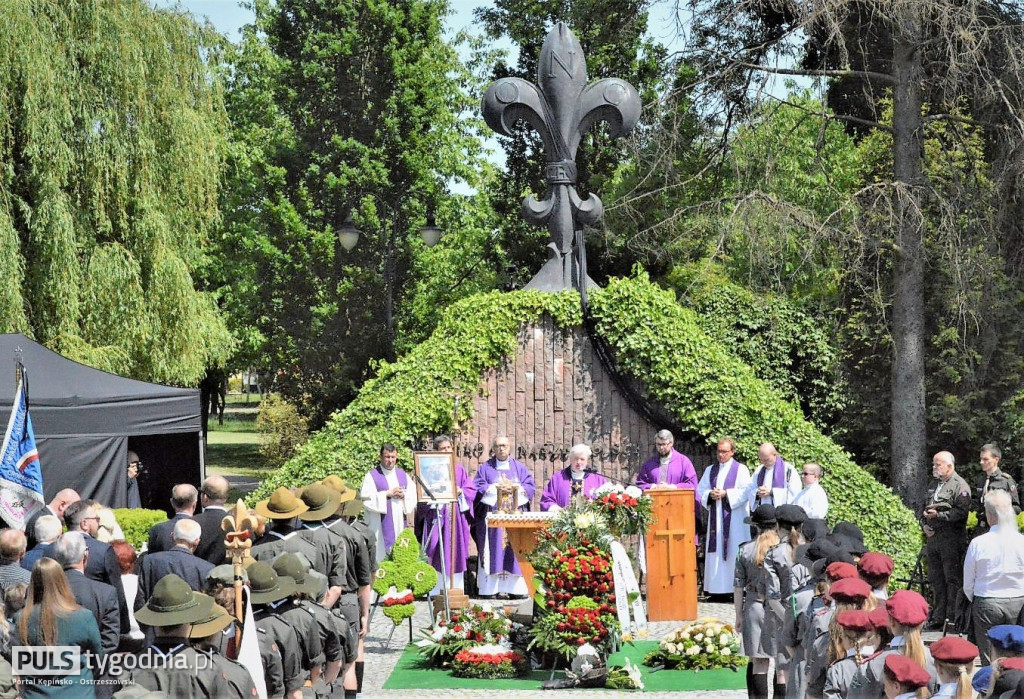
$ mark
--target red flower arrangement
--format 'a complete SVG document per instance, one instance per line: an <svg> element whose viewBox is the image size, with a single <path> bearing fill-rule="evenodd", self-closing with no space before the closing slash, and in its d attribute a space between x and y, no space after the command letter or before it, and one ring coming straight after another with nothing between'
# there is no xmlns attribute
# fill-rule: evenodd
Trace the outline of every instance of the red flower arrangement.
<svg viewBox="0 0 1024 699"><path fill-rule="evenodd" d="M383 606L387 607L406 604L413 604L415 599L413 594L410 592L404 595L392 597L386 597L382 599Z"/></svg>
<svg viewBox="0 0 1024 699"><path fill-rule="evenodd" d="M504 650L494 646L483 646L463 650L457 653L452 664L452 674L457 677L484 679L497 679L510 678L524 673L528 666L523 655L517 652L509 650Z"/></svg>

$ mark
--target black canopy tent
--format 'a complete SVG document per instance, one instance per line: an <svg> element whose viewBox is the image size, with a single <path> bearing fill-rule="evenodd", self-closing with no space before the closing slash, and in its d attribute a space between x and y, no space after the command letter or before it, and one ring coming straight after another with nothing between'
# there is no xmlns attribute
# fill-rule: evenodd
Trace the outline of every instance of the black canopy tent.
<svg viewBox="0 0 1024 699"><path fill-rule="evenodd" d="M126 507L126 456L129 449L137 453L145 466L139 482L143 506L168 509L171 489L175 483L188 482L199 485L205 473L199 390L169 387L117 376L67 359L20 334L2 334L0 340L0 424L5 430L15 392L14 359L18 351L29 378L29 409L39 453L46 502L63 488L72 487L84 498L93 498L112 507Z"/></svg>

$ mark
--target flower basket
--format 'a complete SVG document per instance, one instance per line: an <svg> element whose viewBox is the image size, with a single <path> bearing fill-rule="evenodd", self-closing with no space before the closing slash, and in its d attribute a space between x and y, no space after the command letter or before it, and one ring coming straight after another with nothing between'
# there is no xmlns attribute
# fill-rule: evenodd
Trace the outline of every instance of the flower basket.
<svg viewBox="0 0 1024 699"><path fill-rule="evenodd" d="M450 619L439 619L432 630L422 632L427 642L419 649L433 667L449 667L459 652L481 645L502 645L507 643L511 633L513 624L500 610L492 610L488 605L475 605L469 609L453 610Z"/></svg>
<svg viewBox="0 0 1024 699"><path fill-rule="evenodd" d="M634 486L623 487L609 482L599 487L594 493L594 498L590 507L604 517L607 522L609 530L617 537L623 536L644 535L654 521L652 498Z"/></svg>
<svg viewBox="0 0 1024 699"><path fill-rule="evenodd" d="M517 652L500 646L478 646L460 651L455 657L452 663L452 674L457 677L481 679L506 679L524 675L528 668L524 656Z"/></svg>
<svg viewBox="0 0 1024 699"><path fill-rule="evenodd" d="M736 669L746 663L746 658L739 654L740 640L733 626L713 619L705 619L692 622L668 634L661 642L658 649L647 654L644 659L644 664L648 666L662 666L667 669L679 669L698 670L722 668Z"/></svg>

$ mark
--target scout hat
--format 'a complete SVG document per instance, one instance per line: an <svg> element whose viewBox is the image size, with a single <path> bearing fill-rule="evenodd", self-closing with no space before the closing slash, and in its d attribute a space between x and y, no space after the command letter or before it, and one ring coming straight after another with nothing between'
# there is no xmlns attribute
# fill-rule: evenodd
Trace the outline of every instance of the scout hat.
<svg viewBox="0 0 1024 699"><path fill-rule="evenodd" d="M192 624L188 637L191 639L204 638L224 630L234 622L234 618L227 610L215 603L212 607L208 617Z"/></svg>
<svg viewBox="0 0 1024 699"><path fill-rule="evenodd" d="M300 520L313 522L327 519L336 513L342 501L342 493L321 483L314 483L300 491L299 496L302 502L308 507L307 511L300 514Z"/></svg>
<svg viewBox="0 0 1024 699"><path fill-rule="evenodd" d="M984 666L976 670L971 680L972 686L982 697L988 696L988 692L991 682L991 678L993 670L992 666Z"/></svg>
<svg viewBox="0 0 1024 699"><path fill-rule="evenodd" d="M294 582L294 590L314 596L318 592L319 586L317 581L307 575L307 568L301 560L295 554L286 552L279 555L273 562L273 569L280 578L291 578Z"/></svg>
<svg viewBox="0 0 1024 699"><path fill-rule="evenodd" d="M979 648L974 644L957 636L945 636L932 644L930 648L933 659L937 661L952 665L972 665L979 654Z"/></svg>
<svg viewBox="0 0 1024 699"><path fill-rule="evenodd" d="M845 562L834 562L827 565L825 572L830 581L834 582L845 579L858 577L857 569L853 564Z"/></svg>
<svg viewBox="0 0 1024 699"><path fill-rule="evenodd" d="M269 499L258 502L255 508L257 513L269 519L276 520L284 520L291 519L307 511L309 507L289 490L283 487L278 487L272 494Z"/></svg>
<svg viewBox="0 0 1024 699"><path fill-rule="evenodd" d="M214 602L213 598L193 591L183 579L174 574L168 574L157 582L152 595L144 607L135 612L136 619L141 623L157 627L175 626L194 623L208 617Z"/></svg>
<svg viewBox="0 0 1024 699"><path fill-rule="evenodd" d="M271 565L265 562L257 561L247 568L250 580L251 600L252 604L264 604L274 602L290 596L295 590L295 581L290 577L280 577Z"/></svg>
<svg viewBox="0 0 1024 699"><path fill-rule="evenodd" d="M892 680L908 688L916 689L928 685L931 678L928 672L922 667L910 658L899 653L893 653L885 657L884 666L884 672Z"/></svg>
<svg viewBox="0 0 1024 699"><path fill-rule="evenodd" d="M862 531L855 523L847 521L843 521L836 524L832 529L832 533L840 535L854 539L863 543L863 535Z"/></svg>
<svg viewBox="0 0 1024 699"><path fill-rule="evenodd" d="M824 540L828 533L827 525L824 520L818 519L809 519L802 525L802 531L804 538L807 542L811 542L820 540Z"/></svg>
<svg viewBox="0 0 1024 699"><path fill-rule="evenodd" d="M888 633L889 615L884 605L876 608L869 613L870 620L874 628L879 631Z"/></svg>
<svg viewBox="0 0 1024 699"><path fill-rule="evenodd" d="M991 643L1003 653L1014 655L1018 655L1024 652L1024 627L1017 625L998 625L988 629L987 636Z"/></svg>
<svg viewBox="0 0 1024 699"><path fill-rule="evenodd" d="M234 585L234 566L231 564L221 564L211 569L207 576L207 580L212 580L225 586L230 587ZM241 570L242 584L248 584L248 574L244 568Z"/></svg>
<svg viewBox="0 0 1024 699"><path fill-rule="evenodd" d="M323 479L320 483L338 492L342 495L341 502L345 503L350 501L358 496L358 491L350 486L337 475L329 475Z"/></svg>
<svg viewBox="0 0 1024 699"><path fill-rule="evenodd" d="M929 605L923 596L912 590L898 590L885 602L885 607L891 619L898 624L905 627L912 627L924 624L928 617L929 611Z"/></svg>

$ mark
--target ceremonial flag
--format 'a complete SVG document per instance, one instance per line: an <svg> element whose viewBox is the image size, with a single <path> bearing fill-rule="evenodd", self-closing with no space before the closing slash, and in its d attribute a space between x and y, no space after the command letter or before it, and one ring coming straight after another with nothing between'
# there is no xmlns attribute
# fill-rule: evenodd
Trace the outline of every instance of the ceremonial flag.
<svg viewBox="0 0 1024 699"><path fill-rule="evenodd" d="M10 526L23 529L26 521L44 505L42 477L34 435L28 410L27 375L24 367L18 364L18 382L11 414L0 452L0 515Z"/></svg>
<svg viewBox="0 0 1024 699"><path fill-rule="evenodd" d="M238 651L237 661L249 671L257 690L258 696L262 699L267 697L263 663L258 643L256 625L252 608L249 598L249 588L243 588L245 608L241 647Z"/></svg>

